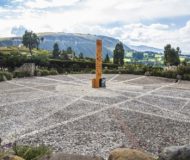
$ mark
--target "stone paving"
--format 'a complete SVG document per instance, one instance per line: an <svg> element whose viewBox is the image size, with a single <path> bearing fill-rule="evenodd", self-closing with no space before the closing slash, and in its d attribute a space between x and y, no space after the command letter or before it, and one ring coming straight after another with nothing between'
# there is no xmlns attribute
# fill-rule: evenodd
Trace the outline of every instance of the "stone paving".
<svg viewBox="0 0 190 160"><path fill-rule="evenodd" d="M75 75L64 75L16 79L9 81L0 83L0 137L7 143L16 140L24 144L39 144L44 143L50 146L56 151L62 151L68 153L90 154L91 155L95 154L107 157L111 149L122 146L136 148L151 152L153 154L157 155L160 149L166 146L173 145L181 145L190 143L190 82L184 81L177 83L170 79L132 75L104 75L107 80L107 87L99 89L91 89L91 79L95 76L91 74L77 74Z"/></svg>

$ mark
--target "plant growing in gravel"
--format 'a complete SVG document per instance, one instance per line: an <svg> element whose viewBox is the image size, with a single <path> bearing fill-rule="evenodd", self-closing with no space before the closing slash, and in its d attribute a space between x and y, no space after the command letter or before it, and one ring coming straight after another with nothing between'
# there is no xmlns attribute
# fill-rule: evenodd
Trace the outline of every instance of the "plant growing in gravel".
<svg viewBox="0 0 190 160"><path fill-rule="evenodd" d="M14 154L25 159L26 160L38 160L45 156L47 156L51 154L52 152L49 147L45 146L46 145L32 146L25 146L17 145L16 142L13 148L13 151L16 153Z"/></svg>

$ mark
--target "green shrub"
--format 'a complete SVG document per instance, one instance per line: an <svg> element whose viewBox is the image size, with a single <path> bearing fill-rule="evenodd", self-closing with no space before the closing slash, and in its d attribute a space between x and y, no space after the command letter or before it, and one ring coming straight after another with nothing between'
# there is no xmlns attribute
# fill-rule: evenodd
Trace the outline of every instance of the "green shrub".
<svg viewBox="0 0 190 160"><path fill-rule="evenodd" d="M51 73L46 69L43 69L39 72L41 72L41 76L47 76Z"/></svg>
<svg viewBox="0 0 190 160"><path fill-rule="evenodd" d="M178 73L176 72L178 71L173 71L169 70L167 71L163 71L162 73L163 77L170 78L174 78L175 79L176 78Z"/></svg>
<svg viewBox="0 0 190 160"><path fill-rule="evenodd" d="M14 77L13 76L10 72L4 71L0 71L0 81L10 80Z"/></svg>
<svg viewBox="0 0 190 160"><path fill-rule="evenodd" d="M49 72L50 75L58 75L58 71L55 69L51 69Z"/></svg>
<svg viewBox="0 0 190 160"><path fill-rule="evenodd" d="M183 80L190 80L190 74L184 74L183 76Z"/></svg>
<svg viewBox="0 0 190 160"><path fill-rule="evenodd" d="M182 75L185 74L190 74L190 66L184 66L180 65L182 66L178 66L177 70L178 74Z"/></svg>
<svg viewBox="0 0 190 160"><path fill-rule="evenodd" d="M151 75L151 76L155 76L162 77L164 76L163 72L163 68L149 68Z"/></svg>
<svg viewBox="0 0 190 160"><path fill-rule="evenodd" d="M89 73L94 74L97 72L95 70L90 70L92 71Z"/></svg>
<svg viewBox="0 0 190 160"><path fill-rule="evenodd" d="M120 72L116 69L111 69L113 70L109 69L104 69L103 72L105 74L118 74Z"/></svg>
<svg viewBox="0 0 190 160"><path fill-rule="evenodd" d="M14 73L14 77L17 78L30 77L31 76L29 72L23 71L24 72L20 71L15 71Z"/></svg>
<svg viewBox="0 0 190 160"><path fill-rule="evenodd" d="M3 81L5 81L6 80L4 75L2 74L0 74L0 82Z"/></svg>
<svg viewBox="0 0 190 160"><path fill-rule="evenodd" d="M42 68L43 69L36 69L35 72L35 76L45 76L50 75L50 71L46 69ZM53 72L54 72L54 71L53 70Z"/></svg>
<svg viewBox="0 0 190 160"><path fill-rule="evenodd" d="M51 150L47 147L43 145L41 145L39 146L34 147L28 146L15 146L14 145L13 150L17 156L19 156L25 159L26 160L37 160L47 155L50 155L51 154Z"/></svg>
<svg viewBox="0 0 190 160"><path fill-rule="evenodd" d="M13 77L12 73L8 72L4 72L4 74L7 80L11 80Z"/></svg>
<svg viewBox="0 0 190 160"><path fill-rule="evenodd" d="M144 72L143 68L138 68L134 70L133 74L140 75L144 75L145 72Z"/></svg>

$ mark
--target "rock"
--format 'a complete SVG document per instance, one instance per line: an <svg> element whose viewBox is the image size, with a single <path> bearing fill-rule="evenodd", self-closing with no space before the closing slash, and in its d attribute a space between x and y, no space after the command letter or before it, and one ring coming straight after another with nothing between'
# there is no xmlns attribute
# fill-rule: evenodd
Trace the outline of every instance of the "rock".
<svg viewBox="0 0 190 160"><path fill-rule="evenodd" d="M40 160L105 160L101 157L95 156L88 156L78 155L70 154L60 153L56 153L49 157L45 157Z"/></svg>
<svg viewBox="0 0 190 160"><path fill-rule="evenodd" d="M13 155L9 156L7 156L2 159L4 160L25 160L23 158Z"/></svg>
<svg viewBox="0 0 190 160"><path fill-rule="evenodd" d="M140 151L135 149L121 148L116 148L118 149L114 149L113 152L112 150L108 159L109 160L155 160L152 156L146 153L144 153Z"/></svg>
<svg viewBox="0 0 190 160"><path fill-rule="evenodd" d="M159 160L190 160L190 145L185 145L183 146L173 146L164 148L162 152L161 152L159 156Z"/></svg>

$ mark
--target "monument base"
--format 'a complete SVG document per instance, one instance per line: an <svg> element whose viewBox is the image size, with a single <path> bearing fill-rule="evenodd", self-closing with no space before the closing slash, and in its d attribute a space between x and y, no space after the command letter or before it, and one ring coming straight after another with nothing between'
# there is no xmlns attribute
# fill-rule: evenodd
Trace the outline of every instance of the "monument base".
<svg viewBox="0 0 190 160"><path fill-rule="evenodd" d="M100 86L100 80L94 79L92 79L92 88L99 88Z"/></svg>

